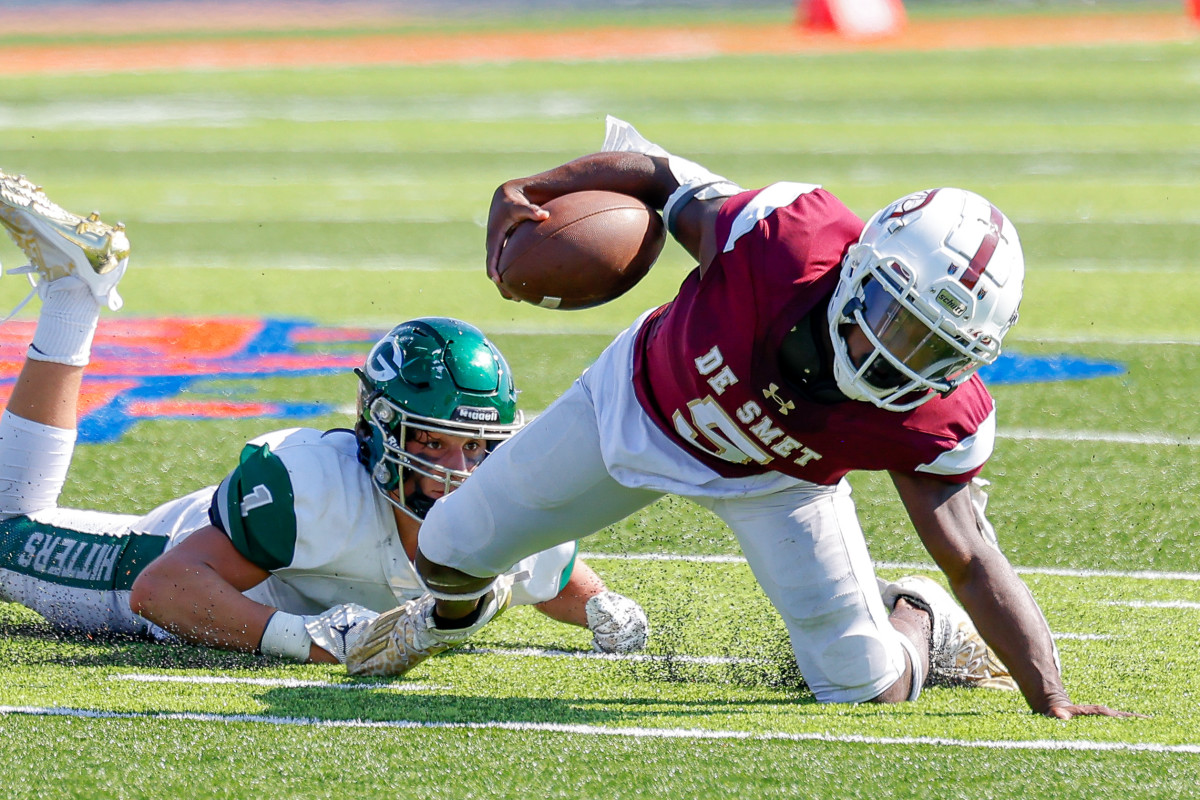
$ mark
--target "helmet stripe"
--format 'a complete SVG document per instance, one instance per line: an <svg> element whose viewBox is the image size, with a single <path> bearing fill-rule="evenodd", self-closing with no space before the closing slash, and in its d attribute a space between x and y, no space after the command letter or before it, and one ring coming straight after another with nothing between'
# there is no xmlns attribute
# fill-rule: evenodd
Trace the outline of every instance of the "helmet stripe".
<svg viewBox="0 0 1200 800"><path fill-rule="evenodd" d="M979 279L984 273L998 245L1004 220L1003 215L994 205L990 205L990 218L989 231L984 237L976 253L972 258L966 270L961 277L961 282L967 289L974 289Z"/></svg>

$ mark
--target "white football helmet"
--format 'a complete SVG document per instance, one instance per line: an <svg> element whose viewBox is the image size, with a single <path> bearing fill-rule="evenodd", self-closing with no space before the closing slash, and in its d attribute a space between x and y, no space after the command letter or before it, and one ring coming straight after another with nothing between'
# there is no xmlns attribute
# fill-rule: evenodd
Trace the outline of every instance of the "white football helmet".
<svg viewBox="0 0 1200 800"><path fill-rule="evenodd" d="M828 313L837 385L846 396L890 410L907 411L931 399L935 393L946 395L984 365L993 363L1000 354L1002 338L1016 321L1023 289L1024 259L1016 230L1006 216L980 195L953 187L920 191L900 199L875 214L865 226L859 240L848 249ZM852 324L860 328L873 348L860 359L852 358L846 337Z"/></svg>

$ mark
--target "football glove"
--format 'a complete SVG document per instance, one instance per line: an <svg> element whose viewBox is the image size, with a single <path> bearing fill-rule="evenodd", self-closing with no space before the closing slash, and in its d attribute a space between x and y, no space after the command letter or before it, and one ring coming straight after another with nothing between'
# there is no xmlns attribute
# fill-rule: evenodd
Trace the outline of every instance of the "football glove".
<svg viewBox="0 0 1200 800"><path fill-rule="evenodd" d="M511 576L502 575L497 578L492 587L481 599L478 614L471 625L461 628L438 629L434 623L435 598L428 593L377 617L357 639L348 651L345 663L348 674L358 676L395 676L402 675L432 656L456 647L504 611L510 603L512 581Z"/></svg>
<svg viewBox="0 0 1200 800"><path fill-rule="evenodd" d="M354 645L379 614L355 603L349 603L330 608L320 615L304 617L306 630L315 644L335 656L340 663L345 663L347 653Z"/></svg>
<svg viewBox="0 0 1200 800"><path fill-rule="evenodd" d="M649 627L645 612L634 600L607 590L590 598L585 605L588 627L593 632L593 650L605 653L628 653L643 650L648 641Z"/></svg>

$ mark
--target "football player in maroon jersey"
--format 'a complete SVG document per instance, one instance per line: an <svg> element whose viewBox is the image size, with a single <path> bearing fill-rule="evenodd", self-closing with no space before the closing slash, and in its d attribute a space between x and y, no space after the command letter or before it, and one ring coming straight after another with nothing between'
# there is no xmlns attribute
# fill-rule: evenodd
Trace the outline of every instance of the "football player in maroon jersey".
<svg viewBox="0 0 1200 800"><path fill-rule="evenodd" d="M865 223L821 186L783 182L750 192L647 141L627 124L611 118L603 151L498 187L488 225L488 268L492 277L506 233L520 221L547 218L539 204L566 193L595 188L628 193L662 210L667 228L698 263L672 301L644 315L616 339L568 391L478 469L469 483L431 509L419 541L418 569L430 594L381 617L346 662L353 673L399 673L466 638L506 606L507 588L497 577L522 556L612 524L669 492L689 498L720 516L735 533L755 576L786 623L800 671L819 701L912 701L931 681L1019 688L1034 711L1063 719L1084 715L1127 715L1103 706L1073 704L1063 685L1052 635L1035 600L997 547L979 477L995 440L995 405L975 371L999 357L1002 339L1017 319L1024 269L1021 247L1011 221L980 195L952 187L917 192L888 205ZM970 616L933 579L916 577L878 584L844 476L852 470L887 470L919 536Z"/></svg>

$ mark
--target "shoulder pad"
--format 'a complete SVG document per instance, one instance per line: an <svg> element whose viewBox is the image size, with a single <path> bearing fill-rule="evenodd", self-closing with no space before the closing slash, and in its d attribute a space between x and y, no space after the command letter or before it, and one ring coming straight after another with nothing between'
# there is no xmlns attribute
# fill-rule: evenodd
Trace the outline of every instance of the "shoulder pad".
<svg viewBox="0 0 1200 800"><path fill-rule="evenodd" d="M248 444L243 449L238 466L227 476L218 489L216 507L233 544L249 561L267 570L279 569L291 563L296 547L297 528L292 483L287 469L278 456L271 452L269 445Z"/></svg>

